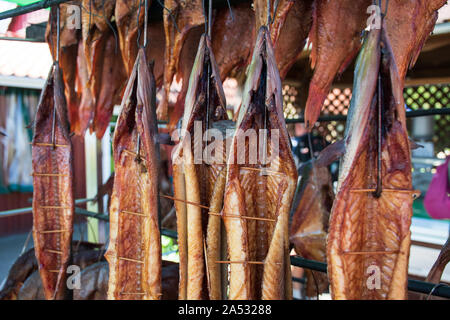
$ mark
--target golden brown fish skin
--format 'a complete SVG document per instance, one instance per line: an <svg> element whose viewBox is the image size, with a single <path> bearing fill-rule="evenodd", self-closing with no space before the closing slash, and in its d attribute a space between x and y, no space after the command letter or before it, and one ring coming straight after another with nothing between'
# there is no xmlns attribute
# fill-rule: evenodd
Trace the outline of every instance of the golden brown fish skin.
<svg viewBox="0 0 450 320"><path fill-rule="evenodd" d="M60 51L59 62L63 77L65 94L67 103L68 115L71 132L79 133L80 121L79 123L78 109L80 98L75 89L76 74L77 68L75 61L77 60L78 45L80 33L76 28L67 27L68 17L68 8L69 4L60 4ZM50 30L56 30L56 7L51 7L51 15L46 30L46 40L49 45L50 50L54 59L56 58L56 32Z"/></svg>
<svg viewBox="0 0 450 320"><path fill-rule="evenodd" d="M122 103L122 109L114 135L113 144L115 167L115 177L111 204L110 233L110 245L105 256L110 266L108 299L157 300L161 298L161 247L158 220L159 193L158 186L159 147L155 141L157 130L155 110L156 110L155 82L142 48L138 53L134 68L127 86ZM139 143L139 158L136 149L137 143Z"/></svg>
<svg viewBox="0 0 450 320"><path fill-rule="evenodd" d="M413 197L411 171L411 158L409 141L404 120L404 104L401 92L397 94L401 85L388 39L383 31L381 38L384 49L380 54L380 30L375 29L370 32L361 52L355 70L354 95L349 112L345 142L346 151L341 162L337 195L332 209L327 247L328 273L331 285L333 299L405 299L407 291L408 262L410 242L410 229ZM379 198L372 192L358 192L354 189L375 189L377 184L377 75L381 76L382 105L381 175L382 191ZM394 190L410 190L404 192Z"/></svg>
<svg viewBox="0 0 450 320"><path fill-rule="evenodd" d="M64 299L66 292L66 270L71 254L71 240L73 228L73 212L74 214L72 146L69 134L69 128L61 72L57 64L50 73L40 99L35 120L35 128L32 145L33 189L33 236L35 247L35 252L44 289L46 299L50 300L57 299ZM53 142L58 146L54 147L42 144L52 144ZM52 138L52 128L54 128L54 142Z"/></svg>
<svg viewBox="0 0 450 320"><path fill-rule="evenodd" d="M201 0L189 0L185 1L175 0L167 0L164 4L168 10L164 10L163 16L166 41L164 77L164 87L163 96L157 110L158 118L164 120L168 118L168 101L170 88L173 78L177 71L178 64L180 53L189 30L204 23L203 9ZM177 27L176 28L172 19L175 19Z"/></svg>
<svg viewBox="0 0 450 320"><path fill-rule="evenodd" d="M311 58L311 68L315 70L310 83L308 97L305 109L305 123L310 128L314 125L319 115L324 101L328 93L336 74L341 73L353 59L360 47L360 37L368 17L366 13L367 8L372 4L372 0L345 0L335 1L319 0L314 2L313 7L313 24L309 36L312 47L310 58ZM337 23L340 21L345 21L345 23Z"/></svg>
<svg viewBox="0 0 450 320"><path fill-rule="evenodd" d="M393 0L389 2L385 19L386 23L386 31L391 41L392 49L397 65L400 80L403 83L408 69L413 67L426 40L433 30L436 21L438 16L437 10L447 2L446 0L433 0L429 1L413 0Z"/></svg>
<svg viewBox="0 0 450 320"><path fill-rule="evenodd" d="M276 48L281 29L285 22L287 16L290 10L295 2L300 2L302 1L283 0L279 1L270 0L270 32L272 43L274 43L274 48ZM267 0L253 0L253 6L255 10L256 30L258 30L262 26L267 26L268 20L268 5ZM277 8L274 7L277 1ZM274 14L276 8L276 12L274 16Z"/></svg>
<svg viewBox="0 0 450 320"><path fill-rule="evenodd" d="M244 91L243 101L237 119L236 133L233 138L231 149L227 162L227 182L224 201L223 216L227 233L229 259L236 262L260 260L264 261L263 269L244 263L230 263L230 280L229 299L285 299L291 297L286 289L291 269L286 267L288 250L288 217L297 179L297 175L282 111L281 94L281 83L276 64L269 34L266 27L262 27L259 31L251 64L248 69L248 76ZM250 146L255 144L242 137L248 128L257 131L265 127L269 130L266 155L270 161L266 166L262 158L255 163L250 162ZM276 221L258 221L255 225L252 220L230 217L230 215L249 216L271 219ZM275 128L279 134L278 155L270 142L273 133ZM242 155L242 146L247 156L243 164L238 162L238 155ZM267 113L267 124L264 124L264 108ZM266 176L261 172L268 169ZM257 191L264 185L263 191ZM262 277L258 274L262 270ZM251 243L256 244L254 248Z"/></svg>
<svg viewBox="0 0 450 320"><path fill-rule="evenodd" d="M124 71L124 67L121 55L119 51L116 47L116 42L113 34L111 32L104 41L106 42L101 57L101 63L97 66L101 69L101 74L99 86L93 93L95 96L95 108L92 127L95 132L98 139L102 138L109 124L113 111L114 105L119 104L126 84L126 76Z"/></svg>
<svg viewBox="0 0 450 320"><path fill-rule="evenodd" d="M86 57L84 54L84 45L81 40L78 45L77 65L76 86L76 91L80 98L80 101L78 109L79 124L79 131L75 134L83 136L85 132L89 126L94 114L95 102L88 84L89 79L87 63Z"/></svg>
<svg viewBox="0 0 450 320"><path fill-rule="evenodd" d="M274 46L275 55L281 79L285 78L289 70L297 60L302 51L305 46L307 37L312 25L312 12L313 0L304 0L302 1L296 0L290 9L283 24L280 29L276 44Z"/></svg>
<svg viewBox="0 0 450 320"><path fill-rule="evenodd" d="M213 196L215 178L224 166L216 167L215 163L209 164L210 159L201 159L200 163L194 161L196 144L201 143L201 150L204 150L204 143L195 139L195 130L201 129L203 133L207 128L207 92L209 92L210 118L209 126L213 126L218 121L227 119L225 98L218 70L211 47L210 39L204 35L200 39L199 46L190 78L181 131L181 139L175 150L172 158L174 177L174 190L175 198L194 203L210 208L212 200L214 206L219 206L217 196ZM192 204L181 203L176 205L177 215L177 228L179 236L180 264L180 282L179 295L180 299L198 299L217 298L221 287L220 276L209 277L207 265L213 262L205 260L205 253L210 256L216 256L220 250L220 231L215 237L212 233L219 231L213 225L209 225L208 211ZM206 232L208 227L211 227L211 237L207 239ZM208 67L210 71L210 86L208 91ZM217 275L217 268L210 271ZM215 290L211 295L209 289Z"/></svg>
<svg viewBox="0 0 450 320"><path fill-rule="evenodd" d="M290 229L290 242L293 243L296 253L304 258L324 262L326 263L326 240L328 232L328 224L330 213L334 198L332 186L331 176L328 168L317 166L316 161L304 164L301 170L301 181L296 198L299 201L294 201L294 212ZM329 283L326 275L318 272L314 272L314 276L309 270L305 270L307 278L306 289L306 295L309 297L314 297L324 292L328 289Z"/></svg>

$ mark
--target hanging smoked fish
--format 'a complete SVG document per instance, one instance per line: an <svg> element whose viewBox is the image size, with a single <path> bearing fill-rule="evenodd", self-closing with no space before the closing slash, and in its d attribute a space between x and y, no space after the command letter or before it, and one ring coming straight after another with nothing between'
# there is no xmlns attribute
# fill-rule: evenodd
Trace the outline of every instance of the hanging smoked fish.
<svg viewBox="0 0 450 320"><path fill-rule="evenodd" d="M66 269L70 258L74 208L73 187L73 162L72 146L69 134L69 127L61 71L57 62L51 70L41 95L36 114L32 147L33 187L33 236L36 256L39 266L39 270L43 285L46 299L64 299L66 292Z"/></svg>
<svg viewBox="0 0 450 320"><path fill-rule="evenodd" d="M181 131L181 138L173 154L174 193L176 198L177 224L180 261L180 276L179 299L219 299L223 298L221 266L215 262L221 260L221 218L219 213L222 208L226 174L225 159L226 130L233 127L232 122L227 119L225 96L223 90L219 71L211 47L209 36L203 35L200 40L199 46L189 82ZM211 158L199 158L196 150L200 150L200 157L205 154L202 150L206 150L203 141L203 135L210 132L216 146L215 153ZM220 133L220 138L213 132ZM215 131L205 131L209 129L215 129Z"/></svg>
<svg viewBox="0 0 450 320"><path fill-rule="evenodd" d="M290 230L290 240L294 245L295 250L301 257L317 261L326 262L326 240L328 232L328 224L330 213L334 198L331 175L327 167L321 167L317 165L317 161L311 160L302 165L299 171L301 178L296 194L293 205L293 215ZM314 297L328 290L329 284L326 274L305 269L306 277L306 297Z"/></svg>
<svg viewBox="0 0 450 320"><path fill-rule="evenodd" d="M236 132L233 138L227 164L227 178L224 202L223 217L225 223L230 267L230 276L229 299L290 299L292 295L290 268L288 228L289 213L297 181L297 172L291 151L289 138L284 121L281 83L275 60L269 32L266 27L261 27L258 34L251 64L249 68L243 94L243 100L237 117Z"/></svg>
<svg viewBox="0 0 450 320"><path fill-rule="evenodd" d="M143 47L139 51L123 97L121 109L113 139L113 150L115 169L115 176L110 211L110 243L105 256L109 264L109 276L108 299L156 300L161 298L161 247L158 217L159 199L158 169L159 163L159 146L157 138L158 132L156 118L156 90L151 66L149 70Z"/></svg>
<svg viewBox="0 0 450 320"><path fill-rule="evenodd" d="M331 285L332 297L336 299L406 299L407 288L408 262L411 235L410 228L413 200L419 192L412 190L410 142L407 135L402 87L390 42L383 23L382 29L372 29L365 40L356 64L354 77L353 94L349 110L344 141L328 147L320 155L324 158L335 158L339 152L344 152L341 160L336 198L332 208L327 247L328 273Z"/></svg>

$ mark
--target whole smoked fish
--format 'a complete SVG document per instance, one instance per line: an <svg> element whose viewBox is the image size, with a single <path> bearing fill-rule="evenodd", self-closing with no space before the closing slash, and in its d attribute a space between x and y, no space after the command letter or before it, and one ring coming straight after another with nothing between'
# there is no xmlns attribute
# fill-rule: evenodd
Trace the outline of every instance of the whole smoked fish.
<svg viewBox="0 0 450 320"><path fill-rule="evenodd" d="M258 34L243 94L243 100L237 118L236 128L227 162L227 176L223 210L222 214L225 223L230 269L229 299L290 299L292 295L290 269L288 228L289 212L297 181L297 172L291 151L289 138L283 117L281 82L275 60L269 32L266 27L261 27ZM267 129L267 135L259 129ZM249 133L249 139L244 138ZM254 146L260 146L255 151Z"/></svg>
<svg viewBox="0 0 450 320"><path fill-rule="evenodd" d="M188 0L184 1L178 0L165 0L164 5L167 10L164 10L163 15L165 35L166 39L165 45L164 82L163 96L157 110L158 119L167 119L168 115L168 103L170 87L174 76L177 70L181 51L189 31L193 28L204 23L203 9L201 0Z"/></svg>
<svg viewBox="0 0 450 320"><path fill-rule="evenodd" d="M309 36L309 40L312 44L311 56L311 68L315 70L309 86L309 91L305 109L305 123L309 129L314 125L320 113L324 101L328 93L336 74L342 73L357 53L360 47L360 36L368 17L366 13L367 7L372 4L372 0L316 0L313 5L313 24Z"/></svg>
<svg viewBox="0 0 450 320"><path fill-rule="evenodd" d="M328 232L328 224L330 213L334 198L330 173L327 167L320 167L316 161L308 161L298 170L301 177L297 190L293 205L293 215L290 230L290 242L293 243L296 253L304 258L324 262L326 262L326 240ZM314 297L328 289L329 284L326 274L305 269L307 281L306 284L306 296L310 297Z"/></svg>
<svg viewBox="0 0 450 320"><path fill-rule="evenodd" d="M66 270L71 254L71 242L73 227L74 202L73 193L73 162L72 146L69 134L69 127L61 71L57 63L52 68L41 95L36 115L32 145L33 191L33 235L35 251L46 299L64 299L66 295Z"/></svg>
<svg viewBox="0 0 450 320"><path fill-rule="evenodd" d="M356 64L354 78L353 93L343 142L327 147L330 154L324 149L324 157L335 157L337 151L344 152L341 160L336 198L332 209L327 247L328 271L333 299L405 299L407 291L408 262L410 243L410 228L413 198L418 195L412 188L410 144L406 130L405 113L401 83L392 51L390 40L386 34L384 28L371 30L363 45Z"/></svg>
<svg viewBox="0 0 450 320"><path fill-rule="evenodd" d="M174 189L177 223L180 265L179 299L197 300L202 299L222 299L223 285L220 265L216 263L221 258L221 219L219 214L222 206L226 175L225 158L225 140L215 142L222 145L222 154L215 154L217 160L197 158L196 146L201 143L201 151L205 149L202 139L194 139L199 132L202 137L206 129L229 126L225 98L218 68L211 47L211 43L207 35L202 35L189 82L181 131L181 138L174 151L172 159L173 165ZM220 153L220 148L215 150ZM208 86L208 76L210 80Z"/></svg>
<svg viewBox="0 0 450 320"><path fill-rule="evenodd" d="M109 264L109 276L108 299L115 300L127 299L138 300L157 300L161 298L161 251L160 234L158 222L159 192L158 176L159 154L158 136L155 109L156 101L155 82L145 56L144 49L140 49L123 97L121 109L113 139L113 149L115 168L115 176L110 211L110 243L105 256Z"/></svg>

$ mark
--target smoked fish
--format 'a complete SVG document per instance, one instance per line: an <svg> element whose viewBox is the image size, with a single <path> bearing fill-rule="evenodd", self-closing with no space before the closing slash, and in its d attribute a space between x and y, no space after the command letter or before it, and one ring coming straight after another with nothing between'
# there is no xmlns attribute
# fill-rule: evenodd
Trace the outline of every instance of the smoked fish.
<svg viewBox="0 0 450 320"><path fill-rule="evenodd" d="M203 9L201 0L188 0L184 1L178 0L167 0L163 3L167 10L164 10L163 15L165 34L166 39L165 44L164 83L163 95L159 104L157 112L158 119L166 120L168 117L168 101L170 88L173 78L176 73L181 50L186 39L188 33L191 29L204 23Z"/></svg>
<svg viewBox="0 0 450 320"><path fill-rule="evenodd" d="M161 296L161 247L158 217L159 205L159 185L158 181L159 153L158 135L156 117L156 92L154 79L145 56L144 49L140 48L134 67L127 85L121 105L121 109L113 139L113 150L115 169L115 176L110 209L110 243L105 256L109 264L109 276L108 299L115 300L127 299L138 300L159 300Z"/></svg>
<svg viewBox="0 0 450 320"><path fill-rule="evenodd" d="M252 60L247 72L247 80L245 84L242 103L237 116L236 128L227 159L227 175L223 209L222 214L226 230L230 270L229 299L292 299L292 294L289 252L289 213L297 182L297 172L291 151L290 142L283 116L281 82L275 60L269 32L266 27L261 27L258 34Z"/></svg>
<svg viewBox="0 0 450 320"><path fill-rule="evenodd" d="M72 12L68 9L69 4L60 4L60 53L59 60L63 78L65 94L67 103L68 117L70 125L70 131L79 134L80 132L80 124L78 110L80 98L76 91L75 86L77 66L74 62L77 58L78 48L78 44L80 36L80 32L75 28L68 26L69 17L68 15ZM56 34L56 28L57 24L56 17L56 7L52 7L49 22L47 25L46 34L46 40L48 44L54 60L56 59L56 47L57 43Z"/></svg>
<svg viewBox="0 0 450 320"><path fill-rule="evenodd" d="M348 115L344 140L322 150L325 158L336 155L327 155L327 148L333 152L342 152L336 198L332 208L327 246L328 272L333 299L405 299L407 291L408 261L410 245L410 226L412 214L412 202L418 192L412 190L410 143L407 135L402 87L390 41L383 22L383 28L371 30L365 40L355 66L353 92Z"/></svg>
<svg viewBox="0 0 450 320"><path fill-rule="evenodd" d="M293 210L292 222L290 228L290 242L294 244L294 247L297 254L304 258L326 263L326 240L328 232L328 225L330 213L334 198L330 173L327 167L322 167L318 166L316 161L310 160L302 165L299 171L300 181L293 204ZM305 269L307 281L306 284L306 296L310 297L314 297L326 291L329 285L326 274Z"/></svg>
<svg viewBox="0 0 450 320"><path fill-rule="evenodd" d="M221 130L217 126L227 127L226 103L219 72L217 67L208 36L202 35L190 78L181 130L181 138L172 155L174 187L175 203L177 218L177 224L180 264L179 299L197 300L202 299L222 299L222 284L221 267L215 262L220 259L221 245L221 224L220 211L222 206L226 175L225 158L225 139L218 139L215 134L215 143L222 146L215 150L214 158L201 158L196 150L205 150L206 146L203 142L203 133L208 129ZM197 138L200 132L200 140Z"/></svg>
<svg viewBox="0 0 450 320"><path fill-rule="evenodd" d="M36 256L43 285L46 299L50 300L57 299L64 299L66 295L66 271L71 255L71 243L73 227L74 202L73 189L73 162L72 145L69 134L69 127L61 71L57 63L52 67L39 101L34 124L34 132L32 144L33 191L33 236Z"/></svg>
<svg viewBox="0 0 450 320"><path fill-rule="evenodd" d="M357 53L360 47L361 32L364 30L366 21L369 16L366 12L367 8L372 4L372 0L315 0L313 6L313 22L309 37L312 47L310 56L311 62L311 68L315 70L310 82L308 96L305 109L305 124L310 129L316 122L321 110L324 101L328 93L336 74L342 73Z"/></svg>

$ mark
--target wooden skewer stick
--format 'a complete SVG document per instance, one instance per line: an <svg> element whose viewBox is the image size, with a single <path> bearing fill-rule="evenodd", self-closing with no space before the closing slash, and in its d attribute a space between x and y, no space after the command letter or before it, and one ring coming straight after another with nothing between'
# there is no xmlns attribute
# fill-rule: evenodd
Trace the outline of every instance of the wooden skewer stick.
<svg viewBox="0 0 450 320"><path fill-rule="evenodd" d="M40 206L39 209L70 209L70 207L58 206Z"/></svg>
<svg viewBox="0 0 450 320"><path fill-rule="evenodd" d="M268 218L264 218L248 216L230 215L223 215L223 217L226 218L238 218L252 220L259 220L264 221L275 222L278 220ZM222 216L222 214L219 213L209 212L210 215Z"/></svg>
<svg viewBox="0 0 450 320"><path fill-rule="evenodd" d="M47 249L44 251L51 253L53 253L61 255L64 254L60 251L51 249Z"/></svg>
<svg viewBox="0 0 450 320"><path fill-rule="evenodd" d="M133 212L125 210L120 211L124 213L140 216L147 217L148 217L148 215L141 213Z"/></svg>
<svg viewBox="0 0 450 320"><path fill-rule="evenodd" d="M366 255L375 254L397 254L400 252L398 251L358 251L360 252L356 251L352 252L347 251L343 251L342 254L353 255Z"/></svg>
<svg viewBox="0 0 450 320"><path fill-rule="evenodd" d="M31 143L33 142L29 143L33 146L39 146L56 147L69 147L69 145L56 144L54 145L50 143Z"/></svg>
<svg viewBox="0 0 450 320"><path fill-rule="evenodd" d="M128 258L122 257L118 257L118 259L127 261L134 262L142 264L145 262L139 260Z"/></svg>
<svg viewBox="0 0 450 320"><path fill-rule="evenodd" d="M132 151L125 149L122 150L127 153L136 157L138 156L138 154ZM145 161L145 162L148 161L139 154L139 159Z"/></svg>
<svg viewBox="0 0 450 320"><path fill-rule="evenodd" d="M229 215L223 215L223 217L236 218L254 220L268 221L272 222L276 222L276 220L268 218L253 217L249 216ZM161 194L160 196L176 201L184 202L185 203L209 210L210 208L206 206L196 203L181 199L175 198L171 196L167 195L163 195ZM209 211L208 214L218 216L222 216L222 214L214 212Z"/></svg>
<svg viewBox="0 0 450 320"><path fill-rule="evenodd" d="M68 174L51 173L33 173L30 175L35 176L48 176L52 177L63 176L68 176Z"/></svg>
<svg viewBox="0 0 450 320"><path fill-rule="evenodd" d="M254 264L263 265L267 263L268 262L260 261L215 261L215 263L226 264L236 263L239 264ZM272 264L275 264L280 265L283 263L272 262Z"/></svg>
<svg viewBox="0 0 450 320"><path fill-rule="evenodd" d="M54 273L58 273L61 271L57 270L48 270L48 272Z"/></svg>
<svg viewBox="0 0 450 320"><path fill-rule="evenodd" d="M411 196L415 199L419 197L421 193L420 190L416 190L398 189L387 189L383 188L382 191L383 192L390 192L405 193L409 193L413 195ZM352 193L371 193L376 191L376 189L374 188L372 189L355 189L349 191Z"/></svg>
<svg viewBox="0 0 450 320"><path fill-rule="evenodd" d="M68 230L46 230L42 231L36 231L39 233L46 234L57 233L61 233L68 232Z"/></svg>

